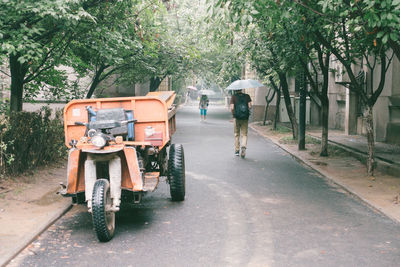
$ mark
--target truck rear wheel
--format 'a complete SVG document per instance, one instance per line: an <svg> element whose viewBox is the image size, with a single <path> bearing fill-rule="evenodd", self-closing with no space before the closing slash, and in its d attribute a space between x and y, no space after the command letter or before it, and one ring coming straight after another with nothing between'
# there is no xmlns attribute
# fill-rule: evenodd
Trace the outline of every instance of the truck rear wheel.
<svg viewBox="0 0 400 267"><path fill-rule="evenodd" d="M185 197L185 171L184 152L182 144L172 144L169 151L168 170L168 178L170 186L170 191L171 197L173 201L183 201Z"/></svg>
<svg viewBox="0 0 400 267"><path fill-rule="evenodd" d="M115 226L115 212L110 210L111 206L110 185L107 179L100 179L96 180L93 191L92 200L92 218L95 232L99 241L104 242L111 240L114 234Z"/></svg>

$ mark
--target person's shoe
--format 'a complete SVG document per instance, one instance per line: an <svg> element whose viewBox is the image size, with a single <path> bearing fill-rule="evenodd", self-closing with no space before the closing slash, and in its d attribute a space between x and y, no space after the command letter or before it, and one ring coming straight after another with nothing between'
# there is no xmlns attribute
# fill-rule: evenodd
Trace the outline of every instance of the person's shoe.
<svg viewBox="0 0 400 267"><path fill-rule="evenodd" d="M246 149L244 146L243 148L242 146L240 155L243 159L244 158L246 153Z"/></svg>
<svg viewBox="0 0 400 267"><path fill-rule="evenodd" d="M239 150L237 151L235 151L235 156L239 156Z"/></svg>

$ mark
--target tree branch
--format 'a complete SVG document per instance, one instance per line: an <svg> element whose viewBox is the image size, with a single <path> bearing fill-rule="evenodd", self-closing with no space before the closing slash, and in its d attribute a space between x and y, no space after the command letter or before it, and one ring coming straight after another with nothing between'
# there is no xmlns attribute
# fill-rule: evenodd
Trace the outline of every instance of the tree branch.
<svg viewBox="0 0 400 267"><path fill-rule="evenodd" d="M40 68L44 66L45 62L47 62L49 57L50 53L55 50L56 49L54 49L47 54L45 58L46 60L42 62L42 65L41 65L34 71L28 76L24 79L24 83L27 83L35 79L45 71L54 67L58 61L56 60L55 60L48 66L39 70ZM62 58L66 52L66 51L70 44L72 40L72 34L71 37L68 41L63 48L62 52L58 55L58 58ZM58 43L60 44L62 41L62 40ZM37 72L36 73L36 74L33 73Z"/></svg>
<svg viewBox="0 0 400 267"><path fill-rule="evenodd" d="M327 49L331 51L331 53L335 55L335 56L343 65L346 69L346 71L349 77L351 82L349 83L353 85L352 90L357 93L361 96L364 103L368 103L368 98L364 91L362 90L360 85L357 80L351 68L351 66L340 54L322 35L319 31L314 32L317 38Z"/></svg>
<svg viewBox="0 0 400 267"><path fill-rule="evenodd" d="M299 60L304 71L310 83L311 87L316 95L319 97L318 86L313 79L309 69L308 68L306 63L299 55Z"/></svg>
<svg viewBox="0 0 400 267"><path fill-rule="evenodd" d="M11 75L7 73L2 70L0 70L0 72L9 77L11 77Z"/></svg>
<svg viewBox="0 0 400 267"><path fill-rule="evenodd" d="M374 105L382 91L384 87L385 82L386 70L386 53L383 51L382 50L380 55L381 61L381 71L380 75L381 75L379 84L377 89L371 96L368 101L368 105L371 107Z"/></svg>

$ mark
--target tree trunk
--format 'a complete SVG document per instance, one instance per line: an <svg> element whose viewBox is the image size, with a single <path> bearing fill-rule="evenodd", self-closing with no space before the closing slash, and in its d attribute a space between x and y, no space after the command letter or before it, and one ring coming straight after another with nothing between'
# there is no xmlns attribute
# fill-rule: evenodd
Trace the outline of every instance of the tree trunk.
<svg viewBox="0 0 400 267"><path fill-rule="evenodd" d="M286 73L279 73L280 82L282 86L282 90L284 97L286 108L292 127L293 139L297 140L298 136L298 126L297 122L292 106L290 98L289 89L289 88L286 77Z"/></svg>
<svg viewBox="0 0 400 267"><path fill-rule="evenodd" d="M267 124L266 123L267 116L268 112L269 103L267 99L267 96L266 99L267 100L265 109L264 116L263 125Z"/></svg>
<svg viewBox="0 0 400 267"><path fill-rule="evenodd" d="M277 123L279 116L280 105L281 97L281 92L278 88L277 93L277 99L276 103L275 114L273 124L273 130L277 130Z"/></svg>
<svg viewBox="0 0 400 267"><path fill-rule="evenodd" d="M305 86L300 90L300 94L299 117L299 125L298 144L298 150L304 150L306 149L305 145L306 129L306 94L307 94Z"/></svg>
<svg viewBox="0 0 400 267"><path fill-rule="evenodd" d="M266 102L266 106L265 110L264 115L263 125L265 125L267 117L269 104L271 103L274 98L276 92L275 88L270 88L266 96L265 97ZM270 95L272 89L272 93L273 92L271 96Z"/></svg>
<svg viewBox="0 0 400 267"><path fill-rule="evenodd" d="M374 174L375 161L374 156L374 148L375 144L374 137L373 114L373 107L369 106L367 106L366 124L367 128L367 133L368 149L367 170L368 175L373 176Z"/></svg>
<svg viewBox="0 0 400 267"><path fill-rule="evenodd" d="M328 156L328 135L329 115L329 99L325 96L326 97L322 96L325 98L321 103L321 124L322 128L321 143L321 147L320 156L324 157Z"/></svg>
<svg viewBox="0 0 400 267"><path fill-rule="evenodd" d="M151 77L150 82L150 92L152 92L156 91L161 83L162 79L161 81L161 78L157 77Z"/></svg>
<svg viewBox="0 0 400 267"><path fill-rule="evenodd" d="M103 73L106 68L104 65L101 65L97 71L96 70L95 76L94 76L90 87L88 92L86 96L87 99L91 98L95 90L99 84L101 80L100 79L101 74Z"/></svg>
<svg viewBox="0 0 400 267"><path fill-rule="evenodd" d="M9 58L10 69L11 79L11 92L10 107L10 111L22 111L23 103L23 93L24 79L27 72L27 69L26 64L21 64L18 60L19 55L15 55L11 55Z"/></svg>

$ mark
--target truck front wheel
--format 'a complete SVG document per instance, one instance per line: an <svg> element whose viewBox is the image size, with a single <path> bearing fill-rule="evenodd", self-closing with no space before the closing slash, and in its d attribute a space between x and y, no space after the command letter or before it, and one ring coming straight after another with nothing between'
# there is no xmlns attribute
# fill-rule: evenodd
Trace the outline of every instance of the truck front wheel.
<svg viewBox="0 0 400 267"><path fill-rule="evenodd" d="M112 203L110 193L110 185L108 180L104 179L96 180L93 191L92 200L92 218L95 232L99 241L104 242L111 240L114 234L115 226L115 212L111 211L111 207Z"/></svg>

